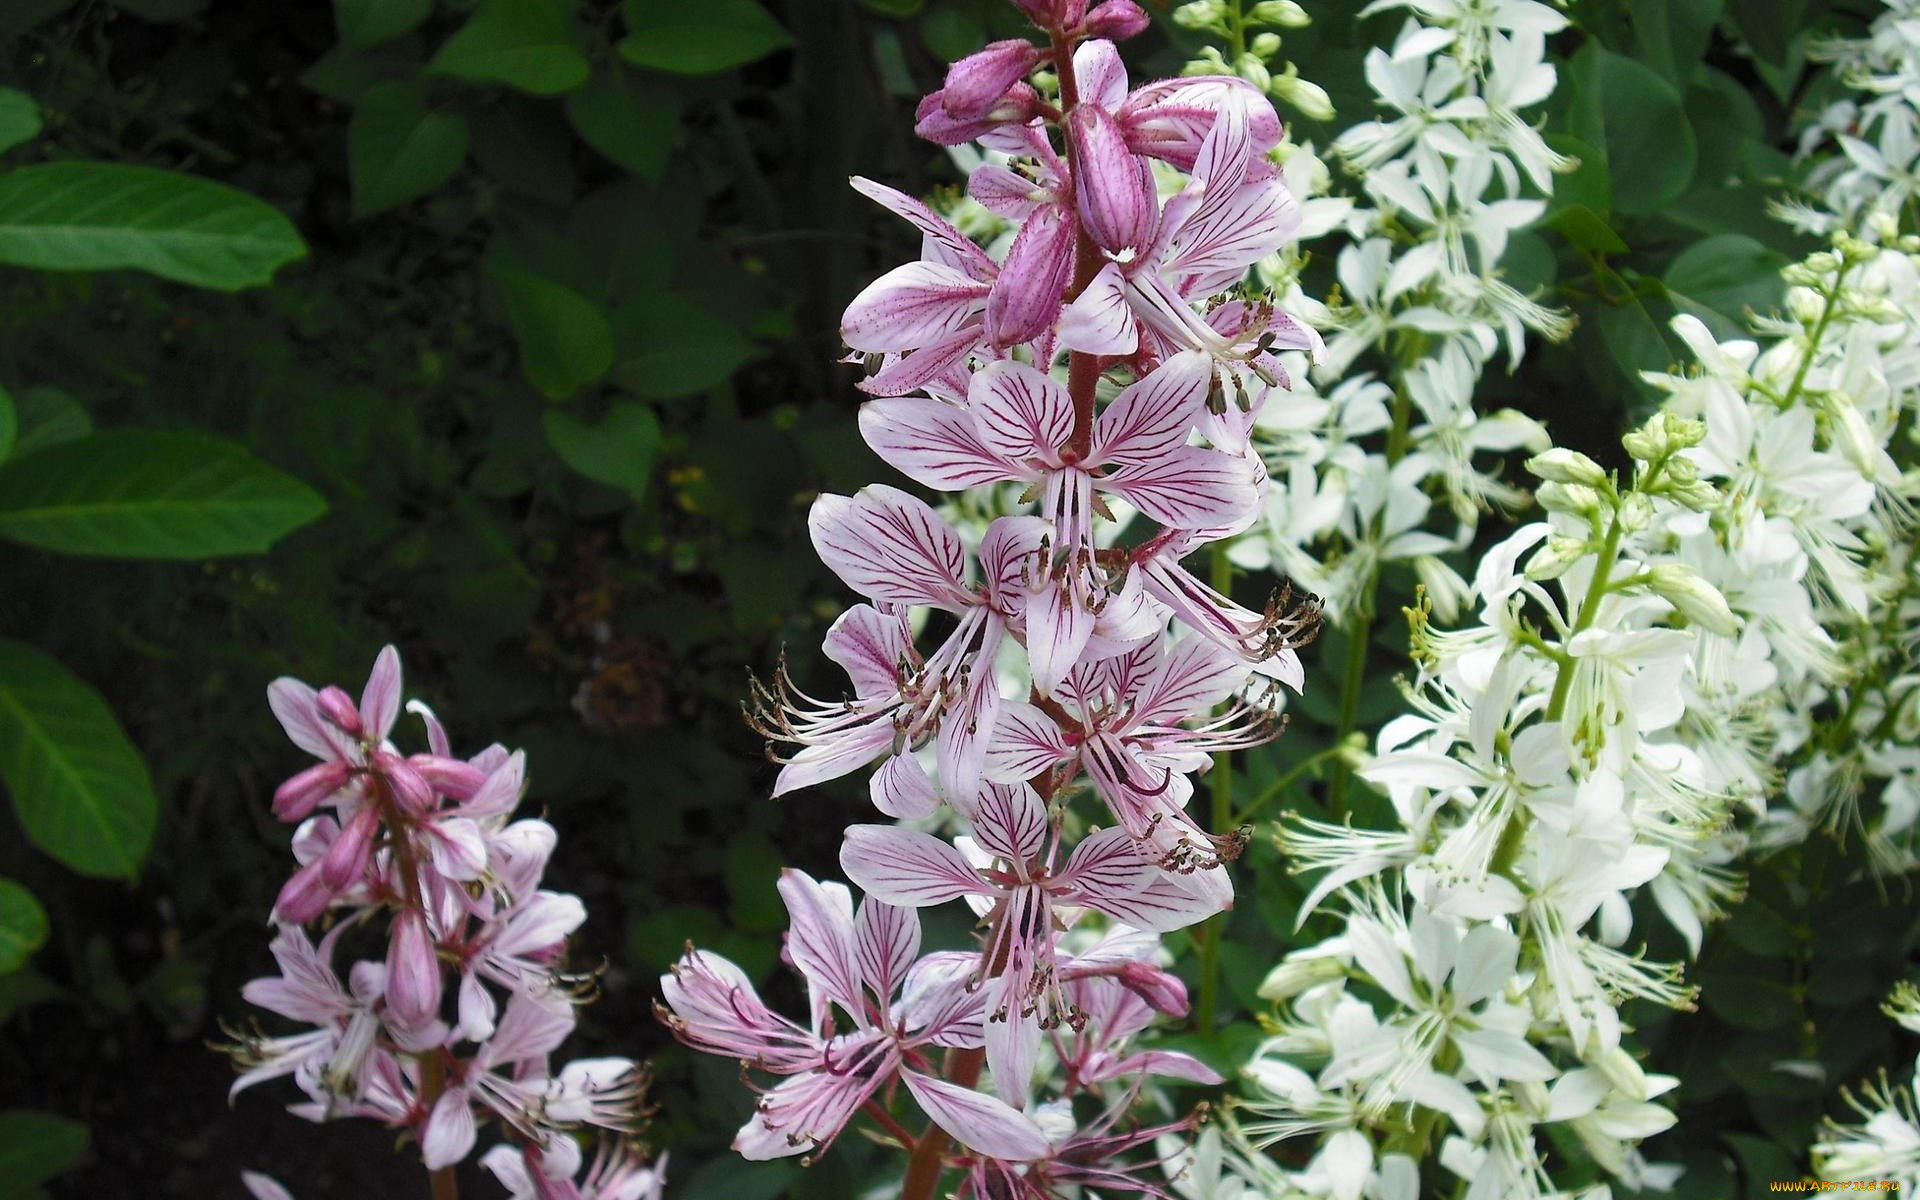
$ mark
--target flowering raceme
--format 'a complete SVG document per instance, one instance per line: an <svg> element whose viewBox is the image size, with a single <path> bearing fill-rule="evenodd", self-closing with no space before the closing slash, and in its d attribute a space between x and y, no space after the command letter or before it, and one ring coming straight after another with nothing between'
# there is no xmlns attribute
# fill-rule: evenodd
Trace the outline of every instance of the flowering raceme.
<svg viewBox="0 0 1920 1200"><path fill-rule="evenodd" d="M922 829L867 823L848 829L840 863L866 897L789 870L779 888L793 920L785 958L808 983L804 1021L773 1013L734 965L693 949L663 979L662 1018L682 1041L774 1078L734 1145L750 1159L820 1152L862 1112L908 1155L903 1196L931 1197L944 1174L963 1197L1070 1196L1082 1189L1166 1196L1155 1142L1192 1119L1141 1123L1149 1078L1214 1084L1220 1077L1183 1053L1130 1047L1156 1015L1187 1012L1186 988L1164 968L1156 935L1200 922L1233 903L1227 869L1245 835L1208 827L1187 811L1194 771L1276 734L1282 688L1302 685L1296 648L1313 634L1315 611L1278 596L1261 610L1242 606L1194 576L1180 560L1254 522L1267 484L1247 435L1285 376L1281 352L1319 353L1318 337L1243 284L1248 268L1292 238L1299 213L1268 155L1282 131L1264 96L1240 78L1198 77L1131 85L1114 43L1147 24L1131 1L1021 0L1045 41L1003 40L959 62L917 111L918 132L944 146L973 141L993 153L971 171L969 194L1016 230L999 260L919 201L867 179L853 185L921 233L921 258L883 274L848 305L842 337L867 369L860 429L871 448L912 482L954 496L1019 486L1023 511L997 514L968 536L915 494L882 484L815 502L808 528L821 559L862 599L832 624L823 650L850 677L851 700L813 699L782 672L754 695L753 718L781 762L779 795L870 767L873 804L890 818L941 818L966 832L950 839ZM985 929L977 948L921 952L918 909L965 899ZM916 644L917 613L941 613L934 649ZM915 1134L896 1105L903 1090L929 1121Z"/></svg>
<svg viewBox="0 0 1920 1200"><path fill-rule="evenodd" d="M242 1073L232 1092L288 1075L308 1098L290 1110L315 1122L356 1115L377 1120L416 1140L438 1196L452 1194L452 1167L473 1153L480 1121L496 1121L506 1140L482 1161L515 1195L628 1200L656 1197L663 1178L626 1140L641 1119L646 1072L628 1058L581 1059L554 1069L549 1059L570 1034L591 977L565 973L566 940L587 916L578 898L539 886L557 835L545 820L514 817L525 779L525 756L494 744L469 759L455 757L438 718L417 700L406 706L423 724L428 751L403 755L390 740L402 709L400 657L391 646L382 651L358 703L342 690L280 678L268 689L271 707L294 744L321 760L276 789L274 813L298 824L292 846L299 867L280 891L272 916L278 930L272 949L281 974L252 981L242 992L250 1002L311 1029L283 1036L243 1035L228 1050ZM342 949L385 938L384 956L355 961L342 976L334 964ZM572 1133L588 1127L602 1130L599 1155L579 1185L582 1149ZM322 919L329 925L316 945L304 926Z"/></svg>

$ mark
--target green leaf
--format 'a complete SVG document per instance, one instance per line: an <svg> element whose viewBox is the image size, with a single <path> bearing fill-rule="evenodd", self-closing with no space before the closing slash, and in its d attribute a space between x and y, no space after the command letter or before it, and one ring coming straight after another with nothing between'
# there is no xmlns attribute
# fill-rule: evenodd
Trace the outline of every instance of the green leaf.
<svg viewBox="0 0 1920 1200"><path fill-rule="evenodd" d="M1612 201L1615 211L1638 214L1656 212L1683 193L1694 174L1697 148L1679 90L1651 68L1589 42L1570 63L1578 95L1574 101L1577 134L1603 147L1612 185Z"/></svg>
<svg viewBox="0 0 1920 1200"><path fill-rule="evenodd" d="M33 969L27 968L0 975L0 1024L7 1022L16 1012L64 997L65 992L44 975Z"/></svg>
<svg viewBox="0 0 1920 1200"><path fill-rule="evenodd" d="M20 393L15 400L18 420L18 436L13 448L12 457L23 457L44 448L86 436L92 431L92 422L86 410L65 392L47 385L35 385Z"/></svg>
<svg viewBox="0 0 1920 1200"><path fill-rule="evenodd" d="M381 84L410 81L420 72L422 64L414 46L405 42L395 42L358 50L338 44L316 60L300 77L301 84L312 91L351 107L357 106L368 91Z"/></svg>
<svg viewBox="0 0 1920 1200"><path fill-rule="evenodd" d="M1788 264L1786 257L1743 235L1730 233L1706 238L1684 251L1669 265L1662 281L1677 306L1705 321L1718 338L1744 337L1751 334L1746 312L1766 313L1784 303L1785 285L1781 272Z"/></svg>
<svg viewBox="0 0 1920 1200"><path fill-rule="evenodd" d="M1731 0L1731 15L1756 57L1767 64L1784 65L1795 36L1802 30L1809 0Z"/></svg>
<svg viewBox="0 0 1920 1200"><path fill-rule="evenodd" d="M19 426L17 412L11 395L0 387L0 463L4 463L11 454L17 442Z"/></svg>
<svg viewBox="0 0 1920 1200"><path fill-rule="evenodd" d="M359 49L386 42L410 32L426 20L433 10L433 0L335 0L335 14L340 44L348 48Z"/></svg>
<svg viewBox="0 0 1920 1200"><path fill-rule="evenodd" d="M6 782L18 820L32 843L77 872L94 877L133 877L148 851L156 820L157 802L147 768L97 691L37 648L0 638L0 778Z"/></svg>
<svg viewBox="0 0 1920 1200"><path fill-rule="evenodd" d="M620 361L614 376L622 386L645 398L669 398L699 391L725 381L742 364L757 353L757 348L730 323L684 295L664 291L618 310L614 319Z"/></svg>
<svg viewBox="0 0 1920 1200"><path fill-rule="evenodd" d="M41 114L36 102L25 93L9 88L0 88L0 153L37 136L42 128Z"/></svg>
<svg viewBox="0 0 1920 1200"><path fill-rule="evenodd" d="M564 9L553 0L483 0L473 17L443 45L428 66L429 73L447 75L473 82L504 84L534 95L556 95L577 88L588 78L589 62L572 41Z"/></svg>
<svg viewBox="0 0 1920 1200"><path fill-rule="evenodd" d="M469 129L463 116L428 109L426 83L418 81L384 83L367 89L360 98L348 126L348 157L355 217L363 218L414 200L441 186L457 172L466 156Z"/></svg>
<svg viewBox="0 0 1920 1200"><path fill-rule="evenodd" d="M543 416L548 440L563 461L584 477L622 489L637 499L645 493L661 436L661 427L651 408L643 404L624 402L613 405L600 424L591 426L564 410L551 410Z"/></svg>
<svg viewBox="0 0 1920 1200"><path fill-rule="evenodd" d="M1627 252L1629 247L1599 215L1582 203L1559 208L1545 222L1560 232L1569 242L1582 249L1601 254L1618 254Z"/></svg>
<svg viewBox="0 0 1920 1200"><path fill-rule="evenodd" d="M488 272L500 290L519 345L522 370L532 384L551 399L561 399L604 376L614 361L613 338L606 319L597 305L570 287L512 267L495 258L488 263Z"/></svg>
<svg viewBox="0 0 1920 1200"><path fill-rule="evenodd" d="M84 1124L48 1113L20 1110L0 1112L0 1194L9 1195L25 1191L66 1171L86 1152L90 1133Z"/></svg>
<svg viewBox="0 0 1920 1200"><path fill-rule="evenodd" d="M0 975L16 971L44 944L48 931L46 914L36 898L26 888L7 878L0 876Z"/></svg>
<svg viewBox="0 0 1920 1200"><path fill-rule="evenodd" d="M1684 91L1709 46L1724 0L1628 0L1637 57Z"/></svg>
<svg viewBox="0 0 1920 1200"><path fill-rule="evenodd" d="M324 500L307 485L258 461L240 445L201 434L113 431L59 444L0 465L0 536L54 552L79 555L182 560L262 552L286 534L317 519L327 510Z"/></svg>
<svg viewBox="0 0 1920 1200"><path fill-rule="evenodd" d="M585 87L566 96L566 112L576 132L592 147L625 170L657 184L664 173L669 157L681 138L683 100L680 91L662 81L644 78L611 62L594 74Z"/></svg>
<svg viewBox="0 0 1920 1200"><path fill-rule="evenodd" d="M307 248L293 225L277 208L234 188L181 173L125 164L68 161L24 167L0 176L0 262L49 270L139 269L179 282L226 291L267 284L276 268L305 256Z"/></svg>
<svg viewBox="0 0 1920 1200"><path fill-rule="evenodd" d="M643 67L683 74L711 74L752 62L790 43L788 34L757 0L625 0L623 11L630 35L619 42L618 51L630 62Z"/></svg>

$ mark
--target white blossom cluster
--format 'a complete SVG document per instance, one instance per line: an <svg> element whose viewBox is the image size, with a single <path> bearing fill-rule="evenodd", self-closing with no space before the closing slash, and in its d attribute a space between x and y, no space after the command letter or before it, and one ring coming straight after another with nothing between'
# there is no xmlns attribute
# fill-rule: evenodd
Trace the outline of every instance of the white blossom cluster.
<svg viewBox="0 0 1920 1200"><path fill-rule="evenodd" d="M1327 350L1308 376L1319 390L1297 389L1290 404L1270 410L1255 438L1275 480L1262 537L1245 536L1232 547L1236 565L1281 573L1321 597L1327 617L1345 626L1369 624L1381 569L1389 562L1406 562L1424 583L1443 618L1452 619L1465 595L1465 583L1440 557L1469 543L1482 511L1522 504L1525 493L1498 478L1495 460L1514 450L1544 450L1547 440L1539 424L1516 412L1479 413L1472 401L1481 374L1504 345L1510 364L1519 362L1528 331L1559 339L1571 328L1565 315L1536 303L1505 280L1500 265L1511 236L1543 216L1555 173L1574 165L1551 149L1524 115L1551 95L1557 74L1545 60L1545 37L1567 24L1561 12L1535 0L1376 0L1361 15L1403 8L1410 14L1390 47L1370 50L1364 71L1386 114L1347 129L1331 147L1364 193L1360 201L1325 196L1329 174L1309 146L1293 147L1284 165L1290 188L1303 202L1302 241L1340 230L1347 240L1336 256L1340 298L1324 309L1299 296L1299 254L1274 257L1256 267L1264 282L1328 335Z"/></svg>
<svg viewBox="0 0 1920 1200"><path fill-rule="evenodd" d="M1827 106L1801 135L1800 156L1815 163L1804 185L1818 202L1782 205L1785 215L1798 229L1823 235L1843 228L1870 239L1878 226L1872 217L1912 220L1908 210L1920 186L1920 4L1913 0L1886 0L1886 8L1862 39L1836 39L1814 45L1809 57L1833 63L1845 82L1864 96L1843 98Z"/></svg>
<svg viewBox="0 0 1920 1200"><path fill-rule="evenodd" d="M1343 921L1340 935L1287 956L1262 989L1280 1004L1270 1037L1246 1072L1249 1097L1236 1134L1256 1146L1309 1136L1317 1145L1304 1170L1286 1171L1242 1147L1212 1154L1207 1196L1415 1197L1426 1159L1476 1199L1561 1195L1545 1148L1575 1138L1598 1167L1631 1187L1670 1187L1678 1169L1645 1162L1635 1145L1674 1121L1657 1099L1676 1082L1637 1063L1618 1008L1633 997L1682 1008L1692 1001L1680 965L1648 962L1638 950L1630 898L1642 890L1696 951L1705 925L1739 894L1731 865L1750 842L1729 823L1742 808L1755 815L1751 846L1767 850L1825 827L1864 833L1882 870L1912 869L1919 717L1911 631L1920 611L1911 546L1920 475L1906 467L1920 382L1915 289L1920 286L1920 240L1868 206L1853 210L1872 236L1836 233L1833 247L1788 270L1787 313L1755 322L1762 341L1718 341L1691 316L1674 323L1697 362L1683 374L1648 377L1668 394L1660 412L1622 441L1633 467L1620 476L1572 450L1549 449L1529 461L1547 519L1520 529L1486 554L1465 597L1479 605L1478 622L1444 633L1416 612L1413 711L1388 724L1360 775L1387 792L1399 826L1375 831L1291 816L1278 837L1293 869L1320 873L1305 908L1325 905ZM1920 1179L1920 1125L1909 1093L1880 1083L1855 1102L1865 1123L1834 1128L1813 1154L1826 1179Z"/></svg>

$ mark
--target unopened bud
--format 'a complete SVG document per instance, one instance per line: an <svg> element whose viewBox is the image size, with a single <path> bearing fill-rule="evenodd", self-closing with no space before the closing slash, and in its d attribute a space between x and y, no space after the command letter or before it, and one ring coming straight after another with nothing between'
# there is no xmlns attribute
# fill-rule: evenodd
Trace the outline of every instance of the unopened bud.
<svg viewBox="0 0 1920 1200"><path fill-rule="evenodd" d="M1588 555L1592 548L1588 539L1556 533L1550 535L1542 546L1529 560L1525 570L1527 578L1539 582L1555 579L1566 572L1572 565Z"/></svg>
<svg viewBox="0 0 1920 1200"><path fill-rule="evenodd" d="M331 685L322 689L316 696L316 702L323 716L331 723L350 736L357 738L363 734L364 726L356 704L348 694L336 686Z"/></svg>
<svg viewBox="0 0 1920 1200"><path fill-rule="evenodd" d="M443 986L442 972L423 912L414 906L402 910L393 922L392 937L387 956L386 997L388 1009L402 1025L417 1028L430 1022L438 1016Z"/></svg>
<svg viewBox="0 0 1920 1200"><path fill-rule="evenodd" d="M448 796L457 801L464 801L472 798L486 782L487 775L469 763L437 755L417 754L409 757L406 761L433 790Z"/></svg>
<svg viewBox="0 0 1920 1200"><path fill-rule="evenodd" d="M941 93L941 106L949 116L962 121L984 117L1008 91L1032 71L1042 56L1041 49L1022 39L1009 39L994 43L950 65Z"/></svg>
<svg viewBox="0 0 1920 1200"><path fill-rule="evenodd" d="M1302 28L1311 24L1311 18L1305 9L1293 0L1259 0L1247 14L1247 20L1252 23L1285 28Z"/></svg>
<svg viewBox="0 0 1920 1200"><path fill-rule="evenodd" d="M1223 0L1194 0L1175 9L1172 14L1173 23L1182 28L1193 30L1225 30L1228 17L1228 9Z"/></svg>
<svg viewBox="0 0 1920 1200"><path fill-rule="evenodd" d="M1640 492L1631 492L1622 497L1617 516L1622 532L1630 534L1644 530L1651 526L1655 516L1655 511L1650 497Z"/></svg>
<svg viewBox="0 0 1920 1200"><path fill-rule="evenodd" d="M1187 990L1183 981L1166 971L1145 962L1128 960L1121 968L1117 976L1119 982L1161 1014L1178 1019L1186 1016L1190 1007Z"/></svg>
<svg viewBox="0 0 1920 1200"><path fill-rule="evenodd" d="M372 840L380 825L378 810L370 804L352 817L319 861L322 867L321 878L328 888L336 892L345 889L363 875L370 856Z"/></svg>
<svg viewBox="0 0 1920 1200"><path fill-rule="evenodd" d="M1804 325L1810 325L1818 321L1826 306L1826 299L1812 288L1802 286L1788 288L1785 300L1787 312L1797 321Z"/></svg>
<svg viewBox="0 0 1920 1200"><path fill-rule="evenodd" d="M1257 994L1261 999L1282 1000L1290 999L1317 985L1341 978L1346 974L1347 967L1337 956L1324 954L1314 954L1289 957L1271 970L1259 986Z"/></svg>
<svg viewBox="0 0 1920 1200"><path fill-rule="evenodd" d="M1277 100L1291 107L1302 116L1315 121L1330 121L1335 117L1336 111L1327 92L1317 84L1299 77L1295 66L1290 62L1281 76L1272 79L1266 90Z"/></svg>
<svg viewBox="0 0 1920 1200"><path fill-rule="evenodd" d="M1650 572L1649 585L1654 592L1673 606L1691 622L1715 634L1731 636L1739 631L1740 622L1721 593L1688 567L1677 563L1655 565Z"/></svg>
<svg viewBox="0 0 1920 1200"><path fill-rule="evenodd" d="M1116 254L1144 247L1151 235L1157 218L1157 203L1150 170L1127 147L1125 136L1116 118L1098 105L1080 104L1066 118L1076 203L1083 227L1099 247Z"/></svg>
<svg viewBox="0 0 1920 1200"><path fill-rule="evenodd" d="M282 821L291 823L303 820L325 799L346 785L351 776L351 768L345 763L336 761L316 764L288 779L275 790L272 805L275 816Z"/></svg>
<svg viewBox="0 0 1920 1200"><path fill-rule="evenodd" d="M1580 452L1562 447L1554 447L1527 460L1525 468L1541 479L1564 484L1574 484L1592 488L1603 488L1608 482L1607 473L1599 464Z"/></svg>
<svg viewBox="0 0 1920 1200"><path fill-rule="evenodd" d="M396 803L406 812L416 814L427 812L436 806L437 798L431 785L408 761L392 754L382 753L375 756L374 769L386 782Z"/></svg>
<svg viewBox="0 0 1920 1200"><path fill-rule="evenodd" d="M1149 15L1132 0L1104 0L1089 11L1079 31L1082 36L1117 41L1133 37L1145 31L1150 25Z"/></svg>
<svg viewBox="0 0 1920 1200"><path fill-rule="evenodd" d="M1536 490L1535 497L1540 506L1547 511L1583 515L1587 515L1598 512L1601 507L1601 496L1595 489L1581 485L1546 482Z"/></svg>
<svg viewBox="0 0 1920 1200"><path fill-rule="evenodd" d="M294 873L281 888L273 907L272 920L280 924L302 925L312 920L325 910L334 893L322 880L321 875L325 861L324 857L311 861Z"/></svg>

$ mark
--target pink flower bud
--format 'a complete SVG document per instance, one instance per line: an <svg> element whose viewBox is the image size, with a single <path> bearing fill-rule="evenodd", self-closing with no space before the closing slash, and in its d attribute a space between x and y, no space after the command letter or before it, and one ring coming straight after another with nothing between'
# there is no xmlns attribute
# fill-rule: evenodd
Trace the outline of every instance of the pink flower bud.
<svg viewBox="0 0 1920 1200"><path fill-rule="evenodd" d="M344 690L331 685L322 689L316 696L317 705L326 719L348 735L357 738L363 734L364 727L357 705Z"/></svg>
<svg viewBox="0 0 1920 1200"><path fill-rule="evenodd" d="M370 805L356 813L320 860L322 867L322 878L327 887L335 891L343 890L363 875L369 858L373 837L379 827L378 811Z"/></svg>
<svg viewBox="0 0 1920 1200"><path fill-rule="evenodd" d="M403 1026L417 1029L438 1017L443 985L442 970L422 910L410 907L402 910L394 921L387 959L386 996L388 1009Z"/></svg>
<svg viewBox="0 0 1920 1200"><path fill-rule="evenodd" d="M1063 295L1070 280L1074 257L1075 224L1061 206L1049 205L1037 210L1021 229L987 297L986 326L994 345L1006 347L1033 339L1050 328L1059 313Z"/></svg>
<svg viewBox="0 0 1920 1200"><path fill-rule="evenodd" d="M1004 125L1027 123L1037 114L1040 99L1030 85L1020 81L1011 85L991 108L977 117L963 119L950 114L944 106L944 92L936 92L924 97L917 107L915 131L918 136L940 145L959 145L985 136Z"/></svg>
<svg viewBox="0 0 1920 1200"><path fill-rule="evenodd" d="M1176 976L1146 962L1128 961L1122 965L1117 975L1120 982L1157 1011L1170 1017L1179 1018L1186 1016L1190 1006L1185 984Z"/></svg>
<svg viewBox="0 0 1920 1200"><path fill-rule="evenodd" d="M386 781L397 804L409 814L419 814L432 810L437 805L437 798L434 790L425 777L406 760L390 754L380 753L374 758L373 769Z"/></svg>
<svg viewBox="0 0 1920 1200"><path fill-rule="evenodd" d="M960 119L976 119L988 113L1013 85L1022 81L1043 55L1039 48L1021 39L998 41L952 64L940 93L942 106L949 116Z"/></svg>
<svg viewBox="0 0 1920 1200"><path fill-rule="evenodd" d="M433 790L462 802L472 799L487 781L488 775L469 763L439 755L417 754L409 757L407 761Z"/></svg>
<svg viewBox="0 0 1920 1200"><path fill-rule="evenodd" d="M1085 12L1085 0L1013 0L1017 5L1037 27L1050 32L1067 30L1079 25Z"/></svg>
<svg viewBox="0 0 1920 1200"><path fill-rule="evenodd" d="M1148 14L1132 0L1104 0L1088 12L1078 31L1087 38L1120 40L1133 37L1147 29L1151 22Z"/></svg>
<svg viewBox="0 0 1920 1200"><path fill-rule="evenodd" d="M300 925L312 920L325 910L335 891L327 887L322 878L324 858L319 858L303 866L285 883L277 896L272 915L272 920L283 924Z"/></svg>
<svg viewBox="0 0 1920 1200"><path fill-rule="evenodd" d="M1111 114L1096 105L1077 105L1067 118L1077 208L1085 228L1096 243L1109 252L1116 253L1143 248L1151 237L1156 211L1155 198L1145 164L1128 150L1123 130Z"/></svg>
<svg viewBox="0 0 1920 1200"><path fill-rule="evenodd" d="M351 769L347 763L335 761L316 764L288 779L276 789L273 800L273 811L278 819L290 823L302 820L323 800L346 785L351 776Z"/></svg>

